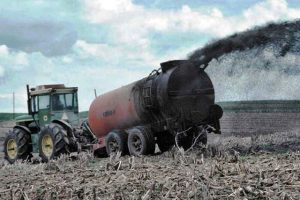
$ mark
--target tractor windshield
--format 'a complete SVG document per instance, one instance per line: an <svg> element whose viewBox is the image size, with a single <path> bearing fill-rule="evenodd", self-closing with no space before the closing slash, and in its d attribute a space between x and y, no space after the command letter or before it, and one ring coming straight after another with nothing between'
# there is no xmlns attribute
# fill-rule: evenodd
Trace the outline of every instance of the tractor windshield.
<svg viewBox="0 0 300 200"><path fill-rule="evenodd" d="M77 109L78 105L77 104L77 95L74 93L68 93L64 94L53 94L52 97L52 110L56 111L63 110L73 110Z"/></svg>

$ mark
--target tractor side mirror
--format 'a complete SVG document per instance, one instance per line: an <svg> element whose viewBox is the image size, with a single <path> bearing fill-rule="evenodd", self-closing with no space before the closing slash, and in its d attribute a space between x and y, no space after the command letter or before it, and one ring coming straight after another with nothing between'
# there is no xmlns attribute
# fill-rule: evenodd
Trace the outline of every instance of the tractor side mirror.
<svg viewBox="0 0 300 200"><path fill-rule="evenodd" d="M29 85L27 83L26 87L27 95L27 100L28 114L32 115L32 105L30 93L29 89Z"/></svg>
<svg viewBox="0 0 300 200"><path fill-rule="evenodd" d="M31 115L32 115L33 111L32 113L32 103L31 99L28 99L27 102L28 110L28 114Z"/></svg>

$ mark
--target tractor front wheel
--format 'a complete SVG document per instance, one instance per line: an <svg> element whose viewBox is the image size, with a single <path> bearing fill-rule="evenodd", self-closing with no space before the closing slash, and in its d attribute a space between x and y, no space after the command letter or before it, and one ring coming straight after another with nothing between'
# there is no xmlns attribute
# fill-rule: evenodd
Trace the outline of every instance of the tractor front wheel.
<svg viewBox="0 0 300 200"><path fill-rule="evenodd" d="M39 154L43 161L47 162L52 159L56 159L58 157L62 154L66 154L69 153L69 142L70 144L68 137L67 132L61 125L54 123L49 124L51 125L47 125L41 130L39 140Z"/></svg>
<svg viewBox="0 0 300 200"><path fill-rule="evenodd" d="M28 159L32 157L31 152L32 148L30 143L31 139L30 133L27 132L19 128L14 128L13 131L10 131L5 140L4 145L4 150L5 158L8 162L12 164L13 163L17 160L19 159L24 160Z"/></svg>

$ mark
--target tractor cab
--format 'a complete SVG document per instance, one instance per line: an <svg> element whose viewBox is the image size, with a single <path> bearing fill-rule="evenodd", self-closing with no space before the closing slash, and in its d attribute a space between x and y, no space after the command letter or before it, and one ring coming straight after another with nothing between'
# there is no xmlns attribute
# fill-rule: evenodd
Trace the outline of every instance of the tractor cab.
<svg viewBox="0 0 300 200"><path fill-rule="evenodd" d="M78 102L77 93L78 87L66 87L62 84L57 84L55 85L42 85L35 88L27 89L28 95L28 113L33 116L34 120L38 123L39 126L43 126L50 123L54 120L62 120L66 122L75 127L78 126L79 122Z"/></svg>

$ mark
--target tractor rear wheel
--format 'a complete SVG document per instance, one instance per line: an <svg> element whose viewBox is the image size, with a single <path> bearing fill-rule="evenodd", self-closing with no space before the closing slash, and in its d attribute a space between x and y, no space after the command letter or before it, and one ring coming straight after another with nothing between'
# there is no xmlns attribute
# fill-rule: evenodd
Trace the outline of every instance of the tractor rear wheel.
<svg viewBox="0 0 300 200"><path fill-rule="evenodd" d="M139 156L144 155L153 154L155 151L155 142L154 137L152 131L148 128L141 126L137 126L127 131L129 135L128 136L128 146L130 154L131 155Z"/></svg>
<svg viewBox="0 0 300 200"><path fill-rule="evenodd" d="M13 163L17 160L19 159L26 160L31 158L32 157L31 150L32 152L31 141L30 143L31 139L30 133L27 132L19 128L14 128L13 131L10 131L4 142L4 148L5 158L8 162L12 164Z"/></svg>
<svg viewBox="0 0 300 200"><path fill-rule="evenodd" d="M122 155L126 155L128 153L127 140L127 136L128 136L126 132L121 132L116 130L108 133L105 140L106 146L106 151L109 156L112 152L113 153L121 152Z"/></svg>
<svg viewBox="0 0 300 200"><path fill-rule="evenodd" d="M47 162L52 159L56 159L58 157L62 154L68 154L69 152L69 142L70 144L68 137L67 132L61 125L54 123L50 123L52 124L47 125L41 130L39 140L39 154L43 161Z"/></svg>

